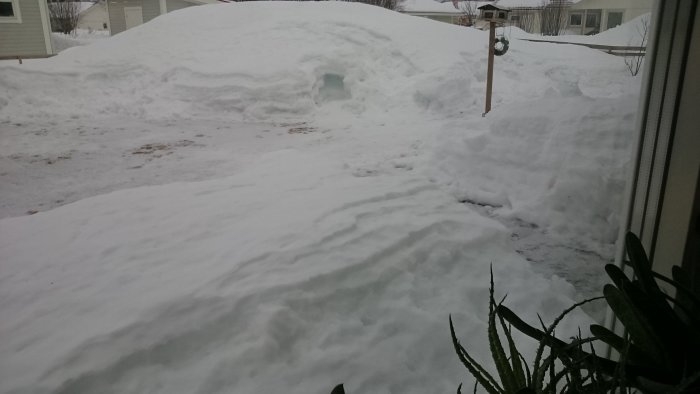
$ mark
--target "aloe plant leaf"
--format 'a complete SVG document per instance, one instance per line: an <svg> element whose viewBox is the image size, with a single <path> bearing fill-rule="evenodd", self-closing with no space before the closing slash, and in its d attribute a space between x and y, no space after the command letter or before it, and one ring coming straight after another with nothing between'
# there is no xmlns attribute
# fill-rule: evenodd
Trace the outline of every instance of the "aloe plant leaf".
<svg viewBox="0 0 700 394"><path fill-rule="evenodd" d="M662 394L674 393L676 388L672 385L655 381L642 376L638 377L636 382L638 387L645 393Z"/></svg>
<svg viewBox="0 0 700 394"><path fill-rule="evenodd" d="M662 299L662 292L654 278L652 268L646 253L638 237L629 231L625 237L627 253L634 268L635 274L638 278L643 292L649 295L654 300L656 305L660 307L660 312L667 314L667 316L673 315L673 312L669 305Z"/></svg>
<svg viewBox="0 0 700 394"><path fill-rule="evenodd" d="M497 307L497 312L516 329L528 336L540 342L546 333L531 326L518 317L518 316L504 305ZM618 367L618 363L608 359L598 356L590 355L589 365L595 366L596 370L609 376L613 376ZM640 375L654 375L655 369L642 366L637 366L633 365L628 367L628 372L635 376ZM555 337L548 338L548 346L565 351L567 344ZM528 386L534 387L537 371L533 369L531 373L532 375L532 383Z"/></svg>
<svg viewBox="0 0 700 394"><path fill-rule="evenodd" d="M518 350L512 337L512 334L510 328L506 326L505 321L502 316L498 315L498 318L508 342L511 364L511 369L518 388L527 387L527 381L521 361L522 355Z"/></svg>
<svg viewBox="0 0 700 394"><path fill-rule="evenodd" d="M655 360L649 358L647 354L635 344L628 341L606 328L595 324L590 326L591 333L598 339L607 344L622 354L623 352L627 351L627 359L630 364L641 365L655 365Z"/></svg>
<svg viewBox="0 0 700 394"><path fill-rule="evenodd" d="M451 317L449 315L450 330L454 348L457 353L458 357L463 364L474 377L486 390L489 394L499 394L503 393L503 390L493 377L493 376L486 371L480 364L473 359L459 342L456 335Z"/></svg>
<svg viewBox="0 0 700 394"><path fill-rule="evenodd" d="M533 387L536 392L543 393L547 393L544 390L544 380L551 366L553 366L557 358L557 356L552 348L549 348L550 352L547 356L543 358L537 368L533 370Z"/></svg>
<svg viewBox="0 0 700 394"><path fill-rule="evenodd" d="M562 369L561 371L557 372L555 376L550 378L550 380L548 384L543 388L542 392L546 393L550 391L556 392L556 388L558 383L563 379L564 379L568 378L569 370L567 369Z"/></svg>
<svg viewBox="0 0 700 394"><path fill-rule="evenodd" d="M335 386L331 392L331 394L345 394L345 392L343 384L337 384L339 385Z"/></svg>
<svg viewBox="0 0 700 394"><path fill-rule="evenodd" d="M660 296L651 296L643 292L638 285L624 285L622 291L628 303L634 307L633 311L643 322L648 333L652 334L652 338L658 345L661 352L653 356L655 361L661 361L667 371L678 371L682 369L689 337L687 327L681 319L679 314L672 309L666 299L667 295L659 292ZM635 342L639 339L632 333L632 341Z"/></svg>
<svg viewBox="0 0 700 394"><path fill-rule="evenodd" d="M692 375L688 377L683 379L680 384L676 387L677 393L693 392L697 392L698 388L697 386L700 382L700 369Z"/></svg>
<svg viewBox="0 0 700 394"><path fill-rule="evenodd" d="M636 308L620 290L611 285L605 285L604 290L604 295L609 305L614 312L616 316L630 333L633 340L648 356L655 360L665 360L666 356L664 352L662 343L651 329L650 325L646 318L639 313Z"/></svg>
<svg viewBox="0 0 700 394"><path fill-rule="evenodd" d="M678 290L679 296L681 292L683 296L688 298L688 301L692 302L692 306L695 310L700 309L700 296L696 292L692 290L692 287L687 280L678 280L674 278L678 277L687 279L691 276L680 267L675 266L671 269L673 270L674 279L672 280L663 275L653 272L654 277L674 286Z"/></svg>
<svg viewBox="0 0 700 394"><path fill-rule="evenodd" d="M605 264L605 270L608 275L613 282L618 288L622 287L623 283L629 283L630 281L625 274L622 269L617 266L613 264Z"/></svg>
<svg viewBox="0 0 700 394"><path fill-rule="evenodd" d="M646 254L639 238L631 232L628 232L625 238L625 244L630 262L634 268L636 276L640 279L644 291L650 294L661 291L654 279L652 273L651 265Z"/></svg>
<svg viewBox="0 0 700 394"><path fill-rule="evenodd" d="M490 280L489 315L488 326L487 330L488 332L489 345L491 353L504 389L508 393L513 393L519 388L515 377L509 363L498 333L496 321L496 304L494 296L494 291L495 287L493 277L493 271L491 267Z"/></svg>
<svg viewBox="0 0 700 394"><path fill-rule="evenodd" d="M624 339L608 329L602 326L594 324L589 327L591 332L596 338L609 345L613 348L619 352L622 352L625 346L625 341Z"/></svg>
<svg viewBox="0 0 700 394"><path fill-rule="evenodd" d="M525 369L526 379L526 387L532 387L532 377L531 372L528 365L527 366L527 362L521 354L519 354L520 359L522 364Z"/></svg>

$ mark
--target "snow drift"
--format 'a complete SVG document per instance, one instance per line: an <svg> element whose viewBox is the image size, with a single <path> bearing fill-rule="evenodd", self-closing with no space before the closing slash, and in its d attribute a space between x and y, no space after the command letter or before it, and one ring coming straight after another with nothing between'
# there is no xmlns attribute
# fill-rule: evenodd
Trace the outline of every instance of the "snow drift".
<svg viewBox="0 0 700 394"><path fill-rule="evenodd" d="M75 202L33 215L0 219L0 392L7 393L324 393L341 381L354 393L452 392L460 381L471 384L452 352L446 317L452 312L460 335L479 359L487 360L486 321L490 262L500 293L508 291L508 304L530 321L549 320L570 304L576 289L556 276L538 276L512 243L511 230L462 202L497 206L495 218L519 217L561 235L561 242L590 250L609 243L621 185L638 80L629 78L621 60L586 48L513 41L508 55L497 60L494 113L481 118L487 35L482 32L391 12L380 8L347 3L256 2L194 7L165 15L139 27L87 46L71 48L52 59L0 65L0 115L3 180L12 183L16 203L69 189ZM186 151L131 166L133 153L156 145L158 138L193 138ZM35 155L65 151L63 172L51 172ZM589 318L578 311L557 332L564 337L587 325ZM189 175L157 179L159 165ZM114 179L111 190L89 188L97 180ZM601 234L576 245L582 232ZM523 341L526 356L535 344ZM144 182L135 174L156 174Z"/></svg>
<svg viewBox="0 0 700 394"><path fill-rule="evenodd" d="M353 114L402 109L439 110L442 115L474 110L481 101L485 77L486 33L367 6L332 3L314 8L302 3L282 4L263 2L252 5L232 3L180 10L86 47L71 48L48 60L17 66L5 66L0 77L0 119L64 117L125 116L148 119L207 117L259 120L308 118L336 107ZM523 98L537 97L549 87L548 66L528 58L524 69L519 56L506 57L497 74L496 93L497 101L513 95ZM564 59L573 72L596 73L585 66L597 63L610 65L612 61L600 52L560 49L550 57ZM511 51L538 58L542 51L529 43L512 44ZM39 98L25 87L29 81L45 93Z"/></svg>

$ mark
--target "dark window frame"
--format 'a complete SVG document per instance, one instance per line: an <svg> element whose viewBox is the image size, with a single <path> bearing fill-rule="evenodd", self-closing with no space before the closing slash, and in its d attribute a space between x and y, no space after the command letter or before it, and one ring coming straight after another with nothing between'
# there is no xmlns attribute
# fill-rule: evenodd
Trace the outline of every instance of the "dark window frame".
<svg viewBox="0 0 700 394"><path fill-rule="evenodd" d="M569 15L569 25L572 26L581 26L583 22L583 14L581 13L573 13ZM578 18L578 23L573 23L574 16Z"/></svg>
<svg viewBox="0 0 700 394"><path fill-rule="evenodd" d="M586 15L585 26L587 28L595 28L599 27L600 23L600 15L596 14L588 14Z"/></svg>

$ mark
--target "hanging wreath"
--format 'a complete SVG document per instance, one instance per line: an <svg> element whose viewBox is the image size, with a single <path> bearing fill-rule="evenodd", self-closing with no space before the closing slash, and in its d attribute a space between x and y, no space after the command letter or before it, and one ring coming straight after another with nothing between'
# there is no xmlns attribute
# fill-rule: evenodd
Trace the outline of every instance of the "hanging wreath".
<svg viewBox="0 0 700 394"><path fill-rule="evenodd" d="M499 56L505 55L509 48L509 42L507 38L503 37L499 37L495 39L494 48L494 55Z"/></svg>

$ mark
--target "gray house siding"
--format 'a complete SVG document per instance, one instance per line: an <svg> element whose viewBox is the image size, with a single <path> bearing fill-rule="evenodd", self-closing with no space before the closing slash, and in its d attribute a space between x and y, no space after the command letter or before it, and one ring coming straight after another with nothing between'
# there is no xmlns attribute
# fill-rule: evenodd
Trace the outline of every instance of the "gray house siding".
<svg viewBox="0 0 700 394"><path fill-rule="evenodd" d="M126 21L124 11L124 7L142 7L142 0L123 0L121 1L108 1L108 13L110 32L113 35L126 30Z"/></svg>
<svg viewBox="0 0 700 394"><path fill-rule="evenodd" d="M38 57L50 55L47 46L39 0L19 0L19 6L22 23L0 23L0 57L14 57L18 56L31 57Z"/></svg>
<svg viewBox="0 0 700 394"><path fill-rule="evenodd" d="M155 18L160 15L160 4L158 0L142 0L143 4L143 19L144 23L145 23Z"/></svg>
<svg viewBox="0 0 700 394"><path fill-rule="evenodd" d="M124 7L142 7L142 14L144 23L149 21L160 15L160 5L159 0L113 0L108 2L108 12L110 31L112 35L119 33L126 30L126 20L124 12Z"/></svg>
<svg viewBox="0 0 700 394"><path fill-rule="evenodd" d="M194 4L181 0L166 0L166 1L167 12L169 12L189 7L194 5Z"/></svg>

